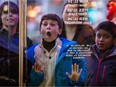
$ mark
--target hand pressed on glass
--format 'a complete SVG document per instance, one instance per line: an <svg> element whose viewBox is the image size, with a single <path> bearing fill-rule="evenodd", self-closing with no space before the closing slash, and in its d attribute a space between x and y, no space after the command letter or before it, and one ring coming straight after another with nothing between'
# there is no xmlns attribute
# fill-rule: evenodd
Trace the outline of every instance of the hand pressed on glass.
<svg viewBox="0 0 116 87"><path fill-rule="evenodd" d="M67 71L66 73L67 75L72 81L77 82L79 79L82 72L82 69L79 70L79 66L75 63L76 64L72 65L72 74L70 75Z"/></svg>
<svg viewBox="0 0 116 87"><path fill-rule="evenodd" d="M36 63L32 66L32 69L39 73L42 73L41 66L40 64Z"/></svg>

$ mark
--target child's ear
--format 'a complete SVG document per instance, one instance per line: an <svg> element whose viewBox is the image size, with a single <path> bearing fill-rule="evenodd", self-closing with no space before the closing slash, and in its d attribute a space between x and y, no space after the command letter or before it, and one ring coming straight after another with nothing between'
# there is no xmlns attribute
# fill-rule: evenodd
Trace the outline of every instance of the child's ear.
<svg viewBox="0 0 116 87"><path fill-rule="evenodd" d="M116 45L116 38L115 36L113 43L114 42L115 47Z"/></svg>
<svg viewBox="0 0 116 87"><path fill-rule="evenodd" d="M58 34L61 35L62 31L62 27L61 29L60 27L59 32Z"/></svg>

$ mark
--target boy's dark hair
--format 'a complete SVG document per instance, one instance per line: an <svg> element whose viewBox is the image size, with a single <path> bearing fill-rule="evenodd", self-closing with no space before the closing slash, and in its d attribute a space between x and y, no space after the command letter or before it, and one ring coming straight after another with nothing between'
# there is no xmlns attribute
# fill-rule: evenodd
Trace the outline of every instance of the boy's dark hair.
<svg viewBox="0 0 116 87"><path fill-rule="evenodd" d="M115 37L116 37L116 26L113 22L107 21L103 21L105 22L101 22L97 27L96 26L95 33L100 30L105 30L109 32L109 34L110 32L112 36Z"/></svg>
<svg viewBox="0 0 116 87"><path fill-rule="evenodd" d="M47 14L46 14L42 16L40 23L40 28L42 24L43 19L44 20L50 20L48 19L52 20L57 21L59 26L59 29L62 28L62 21L58 15L51 13Z"/></svg>

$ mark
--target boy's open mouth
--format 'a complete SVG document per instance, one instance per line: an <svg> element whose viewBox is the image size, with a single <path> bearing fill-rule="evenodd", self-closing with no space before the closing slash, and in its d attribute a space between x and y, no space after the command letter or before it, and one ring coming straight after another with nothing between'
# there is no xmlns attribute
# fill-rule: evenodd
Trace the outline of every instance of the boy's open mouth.
<svg viewBox="0 0 116 87"><path fill-rule="evenodd" d="M48 31L46 34L49 36L51 36L51 32Z"/></svg>

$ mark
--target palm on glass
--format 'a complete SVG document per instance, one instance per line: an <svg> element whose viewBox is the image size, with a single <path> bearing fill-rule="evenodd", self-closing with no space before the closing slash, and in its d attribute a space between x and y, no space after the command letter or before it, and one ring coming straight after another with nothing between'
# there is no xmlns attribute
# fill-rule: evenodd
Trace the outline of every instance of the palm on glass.
<svg viewBox="0 0 116 87"><path fill-rule="evenodd" d="M82 69L79 70L79 66L75 63L76 64L72 65L72 74L68 74L70 73L66 72L67 75L72 81L77 82L79 79L82 72Z"/></svg>
<svg viewBox="0 0 116 87"><path fill-rule="evenodd" d="M32 66L32 69L39 73L42 73L41 66L40 64L36 63Z"/></svg>

